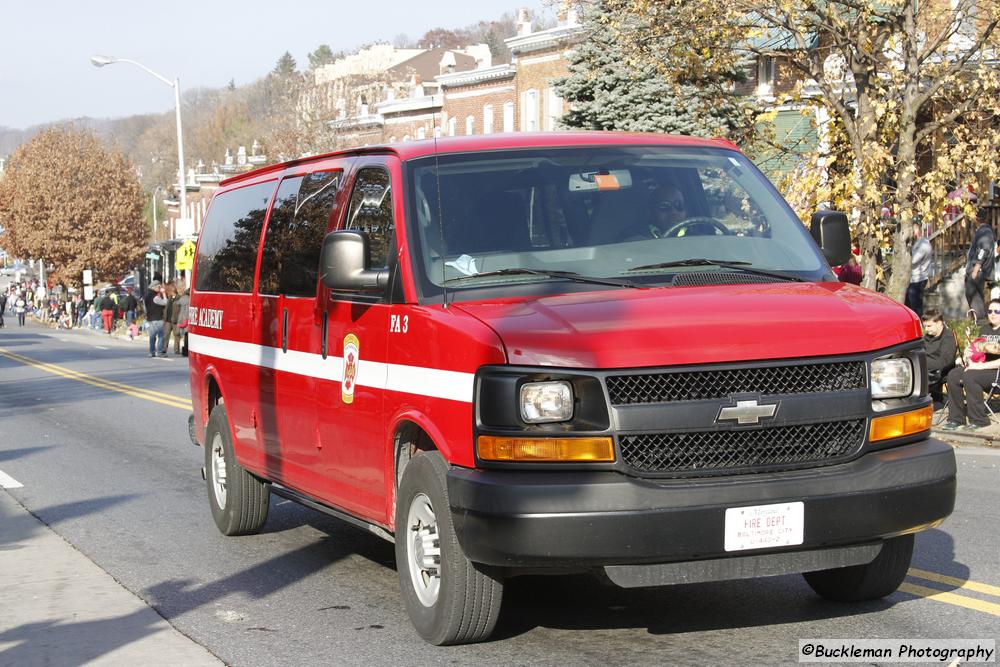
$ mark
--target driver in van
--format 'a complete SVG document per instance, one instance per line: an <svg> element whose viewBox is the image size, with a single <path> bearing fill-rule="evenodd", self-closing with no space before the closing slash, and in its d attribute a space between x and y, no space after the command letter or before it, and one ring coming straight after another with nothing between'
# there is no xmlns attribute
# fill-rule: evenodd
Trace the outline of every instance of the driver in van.
<svg viewBox="0 0 1000 667"><path fill-rule="evenodd" d="M684 196L676 186L668 184L651 192L650 200L653 222L649 227L650 235L654 238L659 238L670 228L688 218Z"/></svg>
<svg viewBox="0 0 1000 667"><path fill-rule="evenodd" d="M663 237L668 230L688 218L684 196L680 189L671 184L666 184L651 191L649 195L649 206L650 216L648 224L638 224L630 226L619 238L623 241L632 241Z"/></svg>

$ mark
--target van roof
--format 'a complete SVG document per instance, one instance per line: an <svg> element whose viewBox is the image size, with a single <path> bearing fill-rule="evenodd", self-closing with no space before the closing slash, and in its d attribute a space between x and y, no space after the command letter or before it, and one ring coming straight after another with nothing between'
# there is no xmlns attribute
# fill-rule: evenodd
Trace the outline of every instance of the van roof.
<svg viewBox="0 0 1000 667"><path fill-rule="evenodd" d="M272 172L281 171L291 166L330 158L389 153L397 155L401 160L408 160L436 154L443 154L508 149L587 146L632 145L708 146L739 150L733 142L723 138L707 139L680 135L599 131L577 131L569 132L508 133L429 139L355 148L306 157L267 166L232 177L221 182L219 186L225 186Z"/></svg>

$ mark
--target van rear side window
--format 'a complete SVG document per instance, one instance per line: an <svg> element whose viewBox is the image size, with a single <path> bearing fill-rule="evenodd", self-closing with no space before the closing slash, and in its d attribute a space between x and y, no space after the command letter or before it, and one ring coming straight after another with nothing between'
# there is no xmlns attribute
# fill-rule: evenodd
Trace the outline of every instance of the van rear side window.
<svg viewBox="0 0 1000 667"><path fill-rule="evenodd" d="M195 284L198 291L238 292L251 292L253 288L257 251L269 203L277 182L270 181L221 193L213 200L203 231L198 251Z"/></svg>
<svg viewBox="0 0 1000 667"><path fill-rule="evenodd" d="M284 179L279 187L265 237L258 289L260 294L315 297L318 278L319 257L337 193L341 171L326 171Z"/></svg>

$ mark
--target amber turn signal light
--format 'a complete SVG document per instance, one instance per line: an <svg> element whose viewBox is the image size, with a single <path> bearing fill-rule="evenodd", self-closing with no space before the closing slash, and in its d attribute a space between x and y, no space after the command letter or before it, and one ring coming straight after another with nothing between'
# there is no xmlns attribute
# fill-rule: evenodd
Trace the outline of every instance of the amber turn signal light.
<svg viewBox="0 0 1000 667"><path fill-rule="evenodd" d="M870 429L870 441L872 442L896 438L925 431L931 429L933 412L932 405L911 411L872 419Z"/></svg>
<svg viewBox="0 0 1000 667"><path fill-rule="evenodd" d="M484 435L478 437L478 453L480 459L490 461L513 462L615 462L613 440L609 437L555 438L535 438L488 436Z"/></svg>

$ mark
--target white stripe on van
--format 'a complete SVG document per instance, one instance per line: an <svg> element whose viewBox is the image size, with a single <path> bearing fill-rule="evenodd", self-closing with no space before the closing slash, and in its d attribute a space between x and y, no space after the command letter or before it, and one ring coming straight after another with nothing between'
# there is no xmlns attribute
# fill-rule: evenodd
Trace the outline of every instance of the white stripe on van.
<svg viewBox="0 0 1000 667"><path fill-rule="evenodd" d="M279 348L223 339L191 333L187 337L190 351L212 357L340 383L343 378L343 357L329 356L325 359L319 354L290 350L284 352ZM367 387L470 403L473 395L474 374L463 372L360 360L355 384Z"/></svg>

